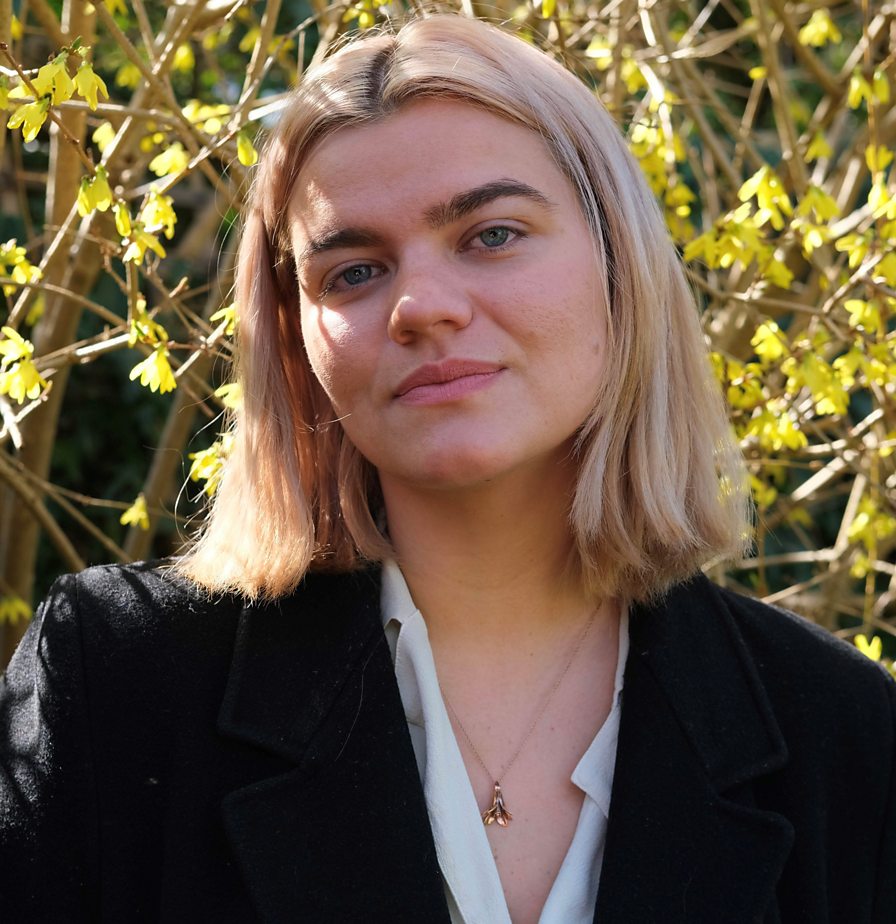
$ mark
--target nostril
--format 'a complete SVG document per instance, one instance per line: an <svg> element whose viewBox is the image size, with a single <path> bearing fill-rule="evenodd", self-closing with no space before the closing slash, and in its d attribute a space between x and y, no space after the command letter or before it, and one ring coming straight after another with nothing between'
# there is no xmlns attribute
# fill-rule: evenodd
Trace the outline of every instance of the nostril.
<svg viewBox="0 0 896 924"><path fill-rule="evenodd" d="M404 295L396 300L389 319L390 334L395 338L406 338L466 327L473 318L473 304L468 294L456 285L437 284L430 280L410 295L406 286Z"/></svg>

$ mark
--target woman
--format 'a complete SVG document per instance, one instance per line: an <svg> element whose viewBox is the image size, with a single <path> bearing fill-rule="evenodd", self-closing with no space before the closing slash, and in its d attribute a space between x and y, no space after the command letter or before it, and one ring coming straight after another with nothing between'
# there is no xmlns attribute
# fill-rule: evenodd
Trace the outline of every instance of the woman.
<svg viewBox="0 0 896 924"><path fill-rule="evenodd" d="M5 688L0 893L13 921L587 922L891 922L896 919L893 685L873 663L795 617L711 586L698 572L708 558L740 549L747 533L740 467L709 375L694 308L658 211L611 120L577 80L533 48L477 21L439 15L347 46L305 77L263 157L241 243L238 282L243 408L236 421L235 450L204 535L174 566L94 569L56 584L9 669Z"/></svg>

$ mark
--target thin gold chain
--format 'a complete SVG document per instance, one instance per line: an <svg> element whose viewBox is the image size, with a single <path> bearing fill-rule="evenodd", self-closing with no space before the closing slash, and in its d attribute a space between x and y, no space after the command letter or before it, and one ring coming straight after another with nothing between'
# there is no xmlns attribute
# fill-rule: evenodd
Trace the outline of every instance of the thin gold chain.
<svg viewBox="0 0 896 924"><path fill-rule="evenodd" d="M522 752L525 746L544 714L576 658L596 618L597 610L594 610L581 633L571 654L563 670L544 699L540 708L523 738L512 756L497 776L492 775L466 730L457 713L440 685L443 699L449 711L457 723L458 727L476 759L487 775L495 784L504 779Z"/></svg>

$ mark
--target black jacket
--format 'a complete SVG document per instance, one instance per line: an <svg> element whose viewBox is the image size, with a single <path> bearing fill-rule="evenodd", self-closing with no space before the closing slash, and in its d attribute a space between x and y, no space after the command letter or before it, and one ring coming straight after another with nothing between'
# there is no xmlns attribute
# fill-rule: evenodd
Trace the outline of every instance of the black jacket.
<svg viewBox="0 0 896 924"><path fill-rule="evenodd" d="M422 790L380 617L378 573L309 577L295 594L275 605L246 605L232 598L212 600L156 569L140 566L96 568L56 583L10 666L0 692L0 919L7 924L87 922L304 922L448 924L448 917ZM660 605L633 609L615 779L596 917L599 924L827 924L896 923L896 764L893 759L896 686L873 662L800 619L697 580L675 588Z"/></svg>

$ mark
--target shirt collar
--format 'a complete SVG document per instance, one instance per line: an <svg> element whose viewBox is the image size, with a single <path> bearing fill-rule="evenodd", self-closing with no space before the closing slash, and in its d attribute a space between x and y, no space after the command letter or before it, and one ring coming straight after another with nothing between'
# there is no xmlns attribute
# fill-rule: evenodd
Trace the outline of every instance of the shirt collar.
<svg viewBox="0 0 896 924"><path fill-rule="evenodd" d="M598 805L604 815L608 817L613 778L621 708L624 674L629 648L628 607L623 603L620 617L618 650L611 710L609 716L571 774L571 781ZM382 581L382 619L394 662L396 662L396 648L401 628L422 617L410 594L407 584L397 563L390 560L384 563ZM423 724L422 708L416 689L410 691L405 683L406 713L408 720L416 724ZM401 673L402 682L407 669L402 656L396 664L396 671Z"/></svg>

